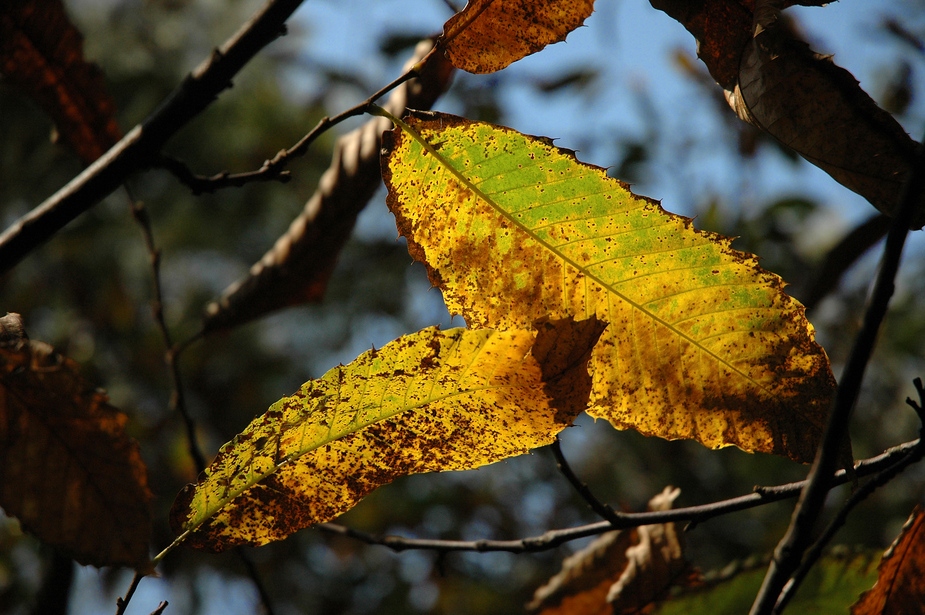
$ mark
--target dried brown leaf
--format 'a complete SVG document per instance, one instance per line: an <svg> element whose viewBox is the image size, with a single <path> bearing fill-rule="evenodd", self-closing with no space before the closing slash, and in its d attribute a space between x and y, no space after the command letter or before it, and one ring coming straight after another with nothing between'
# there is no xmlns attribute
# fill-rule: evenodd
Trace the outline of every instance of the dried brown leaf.
<svg viewBox="0 0 925 615"><path fill-rule="evenodd" d="M98 67L83 59L83 38L66 16L61 0L8 0L0 12L0 72L39 104L55 123L60 135L86 163L92 162L119 140L122 136L115 120L115 103L106 90L102 73Z"/></svg>
<svg viewBox="0 0 925 615"><path fill-rule="evenodd" d="M147 570L151 519L146 469L137 446L125 433L126 416L109 405L107 397L82 379L74 362L54 352L48 344L22 340L0 345L0 504L8 514L17 518L25 529L83 564L128 566Z"/></svg>
<svg viewBox="0 0 925 615"><path fill-rule="evenodd" d="M495 72L524 57L541 50L547 45L564 40L568 33L580 26L593 11L594 0L550 0L543 2L528 0L471 0L465 8L445 23L443 34L438 42L446 51L454 66L471 73L482 74Z"/></svg>
<svg viewBox="0 0 925 615"><path fill-rule="evenodd" d="M916 508L894 543L884 555L878 568L878 579L874 587L864 593L852 607L850 615L898 615L921 612L922 607L925 603L925 530L925 513L920 506Z"/></svg>
<svg viewBox="0 0 925 615"><path fill-rule="evenodd" d="M759 30L744 50L738 84L729 94L730 103L741 118L761 128L823 170L841 184L864 197L881 212L892 216L899 203L903 186L909 174L917 145L891 115L876 105L849 72L835 65L829 57L813 53L808 46L793 35L779 18L773 18ZM925 197L922 197L912 227L918 228L925 224Z"/></svg>
<svg viewBox="0 0 925 615"><path fill-rule="evenodd" d="M330 167L322 176L316 191L286 232L250 271L249 275L226 289L220 298L207 306L204 321L205 331L227 329L283 308L321 300L340 251L350 235L358 215L381 184L379 153L382 133L392 126L386 118L377 117L337 140ZM419 77L396 88L384 106L393 115L401 116L407 108L428 109L449 85L453 70L448 61L434 53L419 71ZM428 40L419 44L406 69L420 61L433 46Z"/></svg>
<svg viewBox="0 0 925 615"><path fill-rule="evenodd" d="M545 615L602 615L639 613L645 607L661 598L675 584L692 585L698 583L699 576L683 557L681 539L673 523L645 526L629 531L613 531L602 535L585 548L564 560L561 571L535 592L534 599L527 606L528 611ZM650 500L649 510L669 510L680 491L667 486L664 491Z"/></svg>

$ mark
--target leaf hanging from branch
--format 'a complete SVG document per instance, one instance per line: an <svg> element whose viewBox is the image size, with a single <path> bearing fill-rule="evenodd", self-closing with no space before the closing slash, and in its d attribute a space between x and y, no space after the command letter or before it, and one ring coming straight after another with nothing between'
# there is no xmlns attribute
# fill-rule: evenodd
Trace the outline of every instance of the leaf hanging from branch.
<svg viewBox="0 0 925 615"><path fill-rule="evenodd" d="M106 90L102 72L96 65L85 61L83 57L83 37L67 18L61 0L7 0L0 12L0 72L38 103L54 121L60 135L86 163L94 161L122 137L115 119L115 102Z"/></svg>
<svg viewBox="0 0 925 615"><path fill-rule="evenodd" d="M151 523L146 468L135 442L125 434L126 416L109 406L105 395L89 386L79 375L76 364L54 352L49 345L21 338L0 343L0 504L9 515L17 517L24 528L81 563L99 566L122 565L147 570Z"/></svg>
<svg viewBox="0 0 925 615"><path fill-rule="evenodd" d="M585 406L591 385L585 363L603 327L597 320L575 321L541 322L537 333L522 330L506 332L426 329L361 355L351 364L331 370L323 378L306 383L294 396L279 401L222 449L197 484L188 486L176 499L170 517L175 533L191 532L188 544L217 552L238 544L259 545L286 537L300 529L335 518L376 488L409 473L471 469L548 444Z"/></svg>
<svg viewBox="0 0 925 615"><path fill-rule="evenodd" d="M252 267L248 276L230 286L219 299L206 306L203 328L207 332L228 329L283 308L321 300L341 249L349 237L358 215L381 184L378 160L381 134L392 126L385 118L377 117L337 140L331 165L322 176L315 194L309 199L301 213L267 253ZM394 90L385 106L393 114L402 115L407 107L426 109L447 89L452 76L452 68L446 60L434 53L420 68L418 78L400 85ZM406 69L420 61L432 48L432 42L422 41L418 46Z"/></svg>
<svg viewBox="0 0 925 615"><path fill-rule="evenodd" d="M653 7L662 10L685 26L698 42L698 54L716 81L725 91L728 102L742 120L749 122L792 149L846 187L864 197L881 212L891 215L899 202L902 185L909 174L916 144L890 114L877 106L849 72L835 65L829 57L816 54L790 29L778 10L795 4L818 5L818 1L706 0L700 3L681 0L649 0ZM925 224L925 199L924 195L912 228L918 228Z"/></svg>
<svg viewBox="0 0 925 615"><path fill-rule="evenodd" d="M776 17L763 24L744 50L741 62L738 85L728 96L731 104L741 118L757 126L800 154L844 186L864 197L882 213L893 215L899 204L903 186L910 173L915 156L916 144L893 117L874 102L850 73L834 64L830 57L816 54L789 31L780 17ZM921 198L911 227L920 228L925 222L925 194Z"/></svg>
<svg viewBox="0 0 925 615"><path fill-rule="evenodd" d="M554 147L547 139L524 136L512 130L441 114L420 114L385 138L384 173L389 191L388 202L413 257L426 264L432 283L442 289L450 312L462 314L473 327L521 328L541 317L582 319L594 316L610 324L590 359L594 383L589 414L607 419L616 427L670 439L692 438L712 448L734 445L748 451L772 452L802 461L812 460L835 384L824 352L816 343L802 307L783 292L780 278L759 268L755 257L732 250L729 239L693 229L690 220L667 213L653 201L632 194L625 185L606 176L605 170L578 162L571 152Z"/></svg>
<svg viewBox="0 0 925 615"><path fill-rule="evenodd" d="M537 590L526 610L543 615L606 615L643 612L646 607L662 598L672 586L691 586L698 582L699 575L683 557L681 537L673 523L644 526L630 530L617 530L601 535L585 548L564 560L561 571L544 586ZM669 487L649 501L649 511L669 510L681 491Z"/></svg>
<svg viewBox="0 0 925 615"><path fill-rule="evenodd" d="M550 44L565 40L567 34L581 25L593 11L594 0L552 0L541 2L530 0L471 0L464 9L448 20L444 26L444 32L438 41L438 46L445 50L453 65L470 73L483 74L497 71L526 56L537 52Z"/></svg>

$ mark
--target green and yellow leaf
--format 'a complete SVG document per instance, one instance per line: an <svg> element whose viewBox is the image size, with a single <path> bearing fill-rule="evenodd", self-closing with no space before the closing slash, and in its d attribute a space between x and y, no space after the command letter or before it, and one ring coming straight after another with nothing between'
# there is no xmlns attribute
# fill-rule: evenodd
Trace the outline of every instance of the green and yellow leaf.
<svg viewBox="0 0 925 615"><path fill-rule="evenodd" d="M541 2L533 0L471 0L464 9L447 21L438 45L444 49L454 66L471 73L481 74L495 72L526 56L540 51L547 45L564 40L567 34L581 25L593 11L594 0L552 0Z"/></svg>
<svg viewBox="0 0 925 615"><path fill-rule="evenodd" d="M178 535L190 531L188 542L196 547L217 551L240 544L258 545L287 537L297 530L337 517L377 487L412 473L476 468L547 444L584 409L591 386L586 361L604 326L595 320L538 323L538 331L453 330L442 332L432 327L361 355L351 364L332 369L323 378L306 383L295 395L280 400L223 448L197 484L188 486L175 500L170 523Z"/></svg>
<svg viewBox="0 0 925 615"><path fill-rule="evenodd" d="M771 452L804 462L812 459L835 384L824 352L814 341L814 333L801 305L785 294L781 278L760 268L755 257L731 249L728 238L694 229L691 220L665 212L655 201L632 194L625 184L607 177L603 169L577 162L572 152L555 147L548 139L525 136L512 130L442 114L418 114L386 137L383 171L389 191L388 202L413 257L426 265L432 282L443 290L449 311L463 315L471 327L524 328L539 317L585 319L593 316L609 324L591 357L593 384L589 413L608 420L616 427L670 439L692 438L712 448L735 445L747 451Z"/></svg>

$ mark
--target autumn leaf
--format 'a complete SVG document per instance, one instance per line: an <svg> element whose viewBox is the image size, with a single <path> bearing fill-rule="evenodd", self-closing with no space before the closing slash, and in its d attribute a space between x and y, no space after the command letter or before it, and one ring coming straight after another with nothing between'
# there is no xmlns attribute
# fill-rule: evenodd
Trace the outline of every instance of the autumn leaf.
<svg viewBox="0 0 925 615"><path fill-rule="evenodd" d="M526 606L528 611L545 615L607 615L636 613L663 597L672 586L697 584L698 575L683 557L681 537L673 523L644 526L630 530L617 530L603 534L586 547L565 560L560 572L535 593L533 601ZM649 502L649 510L668 510L681 491L668 487Z"/></svg>
<svg viewBox="0 0 925 615"><path fill-rule="evenodd" d="M137 446L125 433L126 416L109 405L106 396L83 381L75 364L55 352L49 345L21 338L0 343L0 503L7 514L18 518L24 529L83 564L100 566L123 565L146 571L151 524L146 468Z"/></svg>
<svg viewBox="0 0 925 615"><path fill-rule="evenodd" d="M883 214L894 215L899 204L903 187L911 171L917 145L894 118L874 102L850 73L834 64L830 57L817 54L790 32L778 17L761 28L744 49L737 87L728 98L741 118L757 126L800 154L844 186L864 197ZM925 223L925 196L921 196L912 226L919 229Z"/></svg>
<svg viewBox="0 0 925 615"><path fill-rule="evenodd" d="M820 559L807 575L787 607L787 612L798 613L845 613L861 591L870 586L876 577L876 554L871 552L859 553L834 552ZM766 573L766 562L753 561L742 565L731 565L721 573L708 575L704 584L681 591L655 606L647 615L718 615L748 613Z"/></svg>
<svg viewBox="0 0 925 615"><path fill-rule="evenodd" d="M285 307L318 302L322 299L342 248L349 238L358 215L381 184L378 158L382 133L392 127L386 118L377 117L337 139L331 164L320 179L316 190L287 230L261 259L252 266L247 276L226 289L221 297L207 306L202 327L207 333L228 329ZM417 78L399 85L384 105L392 114L403 115L406 108L427 109L448 88L454 69L445 58L432 55L417 69ZM409 69L424 59L433 47L432 41L421 41L404 69Z"/></svg>
<svg viewBox="0 0 925 615"><path fill-rule="evenodd" d="M320 379L306 383L294 396L280 400L222 449L196 485L189 486L177 497L170 516L175 533L191 532L188 544L217 552L238 544L259 545L286 537L300 529L329 520L346 511L375 488L412 473L476 468L548 444L584 407L590 387L586 366L589 351L602 331L600 322L539 322L538 331L440 330L432 327L361 355L350 365L335 368Z"/></svg>
<svg viewBox="0 0 925 615"><path fill-rule="evenodd" d="M893 214L899 202L902 187L910 171L916 144L893 117L874 102L849 72L835 65L831 58L814 53L791 29L778 11L765 11L756 19L756 0L706 0L702 2L683 0L650 0L653 7L662 10L685 26L698 42L698 55L719 85L724 89L729 103L741 119L757 127L798 153L846 187L864 197L882 213ZM776 9L798 4L811 5L822 4L814 0L757 2ZM925 199L923 195L912 227L918 228L925 224Z"/></svg>
<svg viewBox="0 0 925 615"><path fill-rule="evenodd" d="M470 0L465 8L445 23L443 34L438 41L438 46L444 49L453 65L470 73L483 74L497 71L526 56L541 50L547 45L564 40L569 32L580 26L593 11L594 0L552 0L541 2L530 0Z"/></svg>
<svg viewBox="0 0 925 615"><path fill-rule="evenodd" d="M896 615L919 612L925 602L925 533L925 513L917 506L894 543L883 556L878 569L878 577L875 585L861 596L857 603L852 606L850 615Z"/></svg>
<svg viewBox="0 0 925 615"><path fill-rule="evenodd" d="M54 121L61 136L87 164L99 157L122 137L115 119L115 103L106 90L102 73L97 66L83 59L83 38L66 16L61 0L8 0L0 14L0 70L7 79L36 101Z"/></svg>
<svg viewBox="0 0 925 615"><path fill-rule="evenodd" d="M589 414L607 419L616 427L670 439L692 438L712 448L735 445L745 450L771 452L802 461L812 460L835 384L824 352L816 343L802 306L784 293L781 278L760 268L755 257L732 250L728 238L695 230L690 220L664 212L655 201L631 194L625 184L607 177L603 169L580 163L571 152L557 148L547 139L526 136L509 129L440 114L419 114L385 138L384 169L390 207L412 256L426 265L432 283L442 289L449 311L463 315L471 327L522 328L540 317L585 319L594 316L610 324L592 354L593 386Z"/></svg>

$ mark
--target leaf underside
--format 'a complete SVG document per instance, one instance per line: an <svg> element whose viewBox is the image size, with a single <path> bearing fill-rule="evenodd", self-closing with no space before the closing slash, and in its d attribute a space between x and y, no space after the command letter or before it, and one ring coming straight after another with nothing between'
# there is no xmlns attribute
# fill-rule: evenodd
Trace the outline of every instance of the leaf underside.
<svg viewBox="0 0 925 615"><path fill-rule="evenodd" d="M802 306L784 293L782 279L760 268L755 257L730 249L730 239L694 229L689 219L667 213L655 201L632 194L625 184L607 177L603 169L577 162L572 152L555 147L548 139L525 136L512 130L442 114L418 114L385 138L383 171L389 191L388 202L413 257L426 265L432 282L443 290L449 311L463 315L470 327L521 328L541 317L585 319L594 316L609 325L593 352L590 367L593 378L589 414L609 420L615 427L670 439L691 438L713 448L734 445L748 451L772 452L803 462L812 460L835 384L824 352L816 343Z"/></svg>
<svg viewBox="0 0 925 615"><path fill-rule="evenodd" d="M586 365L590 349L600 334L603 325L590 319L584 322L540 323L538 333L522 330L500 332L427 329L363 354L350 364L333 369L322 378L307 383L294 395L279 401L222 449L196 485L190 485L178 496L171 513L171 524L177 534L190 530L189 545L215 551L241 544L259 545L286 537L299 529L335 518L376 488L404 475L421 472L472 469L548 444L584 408L590 388Z"/></svg>

